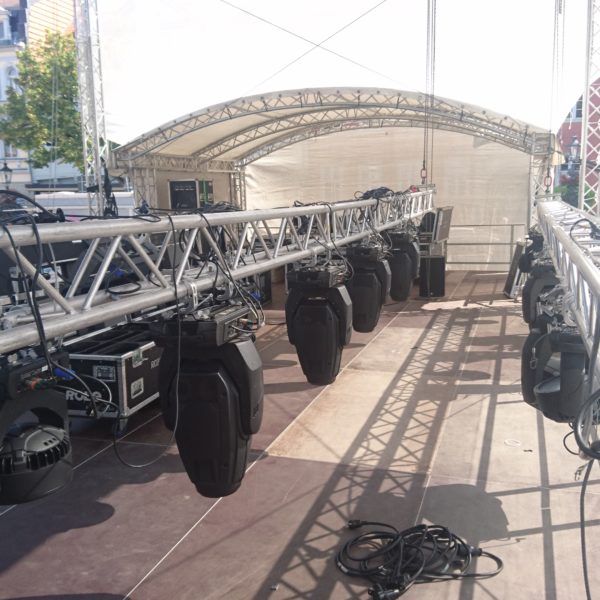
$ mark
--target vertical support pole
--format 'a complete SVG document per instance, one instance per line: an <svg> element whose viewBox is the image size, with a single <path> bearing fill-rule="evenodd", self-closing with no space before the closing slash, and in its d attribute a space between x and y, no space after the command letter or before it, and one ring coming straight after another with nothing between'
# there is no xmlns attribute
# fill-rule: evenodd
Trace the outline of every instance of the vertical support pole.
<svg viewBox="0 0 600 600"><path fill-rule="evenodd" d="M84 166L84 184L87 191L92 187L97 214L103 214L106 199L103 186L103 171L104 165L108 166L109 154L108 142L106 138L99 39L98 16L96 0L74 0L75 33L77 52L79 96L82 127Z"/></svg>
<svg viewBox="0 0 600 600"><path fill-rule="evenodd" d="M240 191L240 207L243 211L247 209L246 184L245 171L245 167L240 167L238 168Z"/></svg>
<svg viewBox="0 0 600 600"><path fill-rule="evenodd" d="M546 189L545 180L547 173L547 167L551 160L552 156L547 154L533 154L530 156L529 177L529 196L526 219L526 227L530 227L536 222L536 212L534 208L538 198L547 194Z"/></svg>
<svg viewBox="0 0 600 600"><path fill-rule="evenodd" d="M139 206L144 199L150 207L157 208L156 179L156 169L140 167L133 167L130 171L132 175L134 194L134 200L135 206Z"/></svg>

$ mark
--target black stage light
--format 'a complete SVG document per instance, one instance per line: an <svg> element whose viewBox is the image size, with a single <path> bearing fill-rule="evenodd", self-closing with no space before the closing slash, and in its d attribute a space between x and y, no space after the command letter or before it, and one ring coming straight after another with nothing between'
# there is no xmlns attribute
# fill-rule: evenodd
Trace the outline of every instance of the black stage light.
<svg viewBox="0 0 600 600"><path fill-rule="evenodd" d="M181 323L181 340L179 340L177 320L162 325L160 332L155 326L151 330L156 343L164 349L160 367L160 395L164 421L168 428L174 429L177 420L175 436L179 452L189 477L203 496L216 497L229 495L238 489L245 473L252 434L258 432L262 421L263 401L263 381L262 362L251 338L239 333L247 309L229 306L217 309L207 321L184 318ZM178 370L177 355L181 342L181 357Z"/></svg>
<svg viewBox="0 0 600 600"><path fill-rule="evenodd" d="M560 352L560 374L543 380L535 386L534 393L537 403L544 416L558 422L571 422L576 418L583 401L586 361L587 357L585 347L578 333L567 330L549 332L548 337L552 352Z"/></svg>
<svg viewBox="0 0 600 600"><path fill-rule="evenodd" d="M382 307L390 291L391 279L391 272L388 261L384 257L383 248L379 245L370 245L368 246L352 246L347 248L346 257L352 266L353 276L345 283L352 302L353 327L357 332L372 332L378 322Z"/></svg>
<svg viewBox="0 0 600 600"><path fill-rule="evenodd" d="M396 251L392 250L392 254L389 259L389 264L391 272L391 282L390 295L393 300L398 301L404 301L409 297L412 286L413 280L412 274L414 270L412 261L408 253L401 251Z"/></svg>
<svg viewBox="0 0 600 600"><path fill-rule="evenodd" d="M543 381L554 376L549 367L549 362L553 352L548 335L545 329L538 325L530 330L522 349L521 362L521 388L524 401L535 408L539 410L539 404L534 392L534 387Z"/></svg>
<svg viewBox="0 0 600 600"><path fill-rule="evenodd" d="M529 275L522 289L522 312L524 321L532 326L537 316L537 309L536 305L540 296L544 293L549 291L559 283L552 265L540 264L532 267Z"/></svg>
<svg viewBox="0 0 600 600"><path fill-rule="evenodd" d="M68 425L67 403L62 392L52 389L56 379L48 372L46 359L35 359L25 363L3 364L0 369L0 504L18 504L38 499L57 491L72 480L72 452L70 440L67 433ZM55 363L64 367L68 364L67 354L52 357Z"/></svg>
<svg viewBox="0 0 600 600"><path fill-rule="evenodd" d="M285 307L288 336L290 343L296 347L301 367L309 382L318 385L333 383L340 369L342 348L350 342L352 330L352 303L344 282L346 271L346 266L329 265L320 267L305 267L288 273L288 284L290 289Z"/></svg>
<svg viewBox="0 0 600 600"><path fill-rule="evenodd" d="M391 231L387 234L392 244L391 255L389 261L392 277L390 294L391 298L397 301L404 301L409 297L413 280L419 276L420 258L420 253L418 237L409 231L400 230L398 231Z"/></svg>
<svg viewBox="0 0 600 600"><path fill-rule="evenodd" d="M412 271L411 275L413 279L417 278L419 275L420 255L421 256L418 236L409 231L401 230L393 230L388 233L388 236L392 244L392 251L404 252L408 254L411 260L412 267Z"/></svg>

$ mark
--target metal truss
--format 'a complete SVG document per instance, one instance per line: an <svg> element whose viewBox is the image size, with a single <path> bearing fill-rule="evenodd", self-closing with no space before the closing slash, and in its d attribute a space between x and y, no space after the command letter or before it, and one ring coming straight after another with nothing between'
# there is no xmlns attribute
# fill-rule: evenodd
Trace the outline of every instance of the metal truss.
<svg viewBox="0 0 600 600"><path fill-rule="evenodd" d="M527 220L528 226L532 225L536 215L533 209L540 198L545 196L550 190L548 188L547 171L551 156L548 154L544 156L530 156L529 185L529 204L527 214Z"/></svg>
<svg viewBox="0 0 600 600"><path fill-rule="evenodd" d="M200 173L221 172L234 172L237 168L235 162L222 160L212 160L208 162L201 158L194 156L182 156L159 154L149 154L134 162L135 166L132 170L138 169L174 170ZM117 165L131 168L131 165L126 165L117 159Z"/></svg>
<svg viewBox="0 0 600 600"><path fill-rule="evenodd" d="M144 199L150 206L157 206L156 190L156 169L152 167L145 168L135 168L131 170L134 192L134 201L136 206L139 206Z"/></svg>
<svg viewBox="0 0 600 600"><path fill-rule="evenodd" d="M599 174L600 142L600 0L588 0L588 16L587 49L585 80L585 89L583 99L582 142L581 141L582 157L580 170L579 201L579 208L593 214L600 214L600 178Z"/></svg>
<svg viewBox="0 0 600 600"><path fill-rule="evenodd" d="M193 155L200 165L218 158L242 166L284 145L287 139L290 143L319 134L320 129L325 133L335 132L337 127L349 127L398 126L422 126L426 118L431 126L485 138L534 155L544 155L553 145L550 133L534 130L527 124L480 108L437 97L432 108L426 95L395 90L368 89L358 90L341 88L274 93L240 99L218 106L202 110L154 130L116 150L116 161L122 166L146 166L149 159L164 152L170 156L173 168L180 168L176 158L178 151L173 151L177 140L191 133L205 130L206 134ZM190 159L182 154L178 160L183 164Z"/></svg>
<svg viewBox="0 0 600 600"><path fill-rule="evenodd" d="M42 243L50 247L57 242L82 241L88 247L63 289L40 276L37 281L39 289L47 298L39 301L46 336L49 340L76 332L91 326L123 320L143 311L173 304L178 300L193 309L198 306L202 292L214 287L216 279L224 282L248 277L286 264L319 255L420 217L433 209L434 188L429 186L412 193L391 195L381 199L361 200L278 209L178 215L167 218L155 216L63 223L40 224L37 228ZM28 304L9 306L0 319L0 355L39 343L39 336ZM5 232L0 235L0 249L31 278L39 266L35 266L27 259L38 245L32 226L19 225L9 227L17 252ZM137 282L133 293L126 284L117 287L114 274L117 269L135 275Z"/></svg>
<svg viewBox="0 0 600 600"><path fill-rule="evenodd" d="M96 187L94 194L97 213L103 214L105 201L103 185L103 167L108 164L109 149L106 135L100 54L97 4L95 0L74 0L75 24L75 34L77 49L79 104L81 117L84 160L84 175L86 188Z"/></svg>
<svg viewBox="0 0 600 600"><path fill-rule="evenodd" d="M539 226L545 238L545 247L553 262L557 274L565 291L563 303L576 323L589 355L591 355L595 338L600 335L599 327L600 323L600 241L590 236L589 220L600 228L600 219L592 217L587 213L564 203L557 197L541 200L537 204ZM596 377L600 382L600 360L596 360L594 367Z"/></svg>

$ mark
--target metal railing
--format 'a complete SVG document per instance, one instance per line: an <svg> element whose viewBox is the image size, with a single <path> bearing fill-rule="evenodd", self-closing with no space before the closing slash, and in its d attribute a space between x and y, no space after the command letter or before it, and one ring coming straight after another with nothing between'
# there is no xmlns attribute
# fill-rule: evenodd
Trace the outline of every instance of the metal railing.
<svg viewBox="0 0 600 600"><path fill-rule="evenodd" d="M446 245L450 248L455 247L507 247L509 254L507 260L499 261L491 261L483 258L479 260L450 260L445 264L452 265L480 265L484 264L489 265L510 265L517 241L524 239L527 229L525 223L502 223L498 224L465 224L455 225L451 227L449 239ZM481 240L465 242L457 242L453 241L452 231L460 229L473 228L478 230L498 228L499 227L510 228L508 241L497 241Z"/></svg>

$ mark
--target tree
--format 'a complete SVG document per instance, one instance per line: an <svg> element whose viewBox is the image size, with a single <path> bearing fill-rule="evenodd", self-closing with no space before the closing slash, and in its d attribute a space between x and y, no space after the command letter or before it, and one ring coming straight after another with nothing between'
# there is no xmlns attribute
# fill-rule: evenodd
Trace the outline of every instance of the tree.
<svg viewBox="0 0 600 600"><path fill-rule="evenodd" d="M48 32L43 42L34 46L29 46L17 53L18 76L15 80L15 86L7 89L7 102L0 110L0 137L13 146L30 151L33 167L43 167L55 160L73 164L82 170L83 164L81 121L78 105L77 58L75 41L72 34Z"/></svg>

